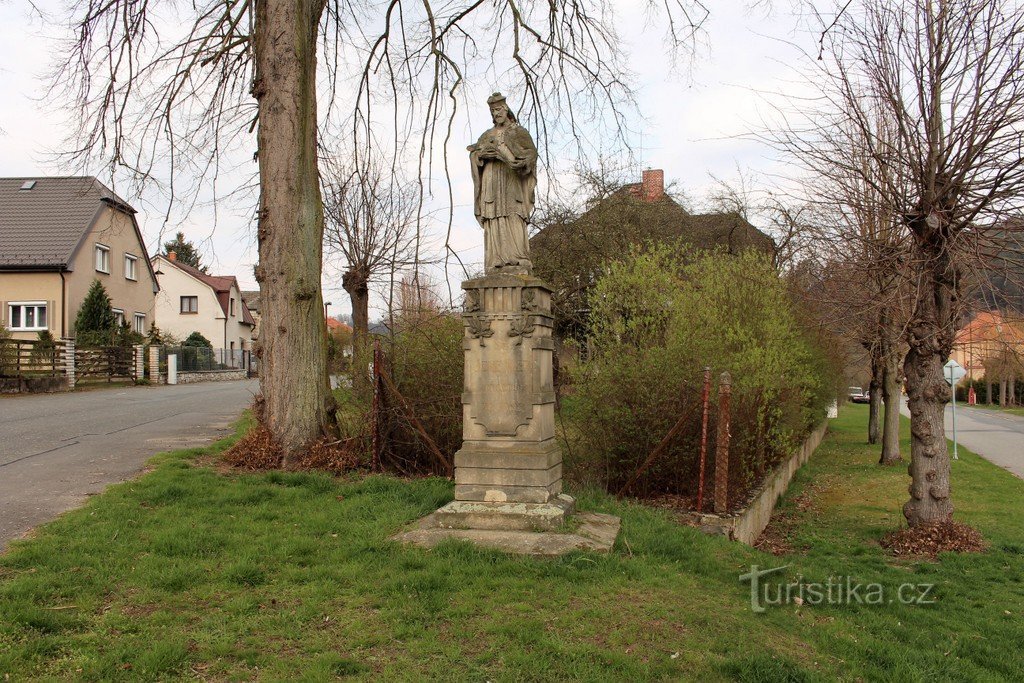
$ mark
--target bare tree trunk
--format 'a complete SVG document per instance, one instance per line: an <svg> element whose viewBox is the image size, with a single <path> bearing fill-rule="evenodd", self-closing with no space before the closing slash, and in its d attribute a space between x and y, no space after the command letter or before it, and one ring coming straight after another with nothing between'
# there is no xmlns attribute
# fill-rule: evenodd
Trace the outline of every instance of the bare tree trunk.
<svg viewBox="0 0 1024 683"><path fill-rule="evenodd" d="M986 373L986 402L989 406L993 404L993 384L991 380L990 373Z"/></svg>
<svg viewBox="0 0 1024 683"><path fill-rule="evenodd" d="M999 407L1007 407L1007 383L1005 377L1001 377L999 384Z"/></svg>
<svg viewBox="0 0 1024 683"><path fill-rule="evenodd" d="M284 466L288 466L301 451L320 436L335 434L334 403L327 374L326 333L321 292L322 243L324 223L317 164L316 57L318 27L325 0L259 0L256 4L254 55L256 70L252 93L258 102L258 154L261 186L258 238L260 261L255 273L261 287L260 382L265 403L264 424L284 451Z"/></svg>
<svg viewBox="0 0 1024 683"><path fill-rule="evenodd" d="M871 356L871 377L869 385L869 405L868 444L877 444L880 437L880 418L882 403L882 390L884 366L877 341L872 347Z"/></svg>
<svg viewBox="0 0 1024 683"><path fill-rule="evenodd" d="M904 505L903 512L911 527L926 526L952 520L953 507L950 497L950 461L944 429L944 407L951 397L951 391L944 378L943 366L951 348L955 281L947 256L941 253L927 253L918 296L908 334L909 350L904 363L908 396L908 406L911 413L911 463L909 469L912 482L909 488L911 499Z"/></svg>
<svg viewBox="0 0 1024 683"><path fill-rule="evenodd" d="M898 353L893 353L887 361L884 374L883 383L884 418L880 464L885 465L895 464L901 460L900 446L899 442L901 391L902 385L899 367L900 359Z"/></svg>
<svg viewBox="0 0 1024 683"><path fill-rule="evenodd" d="M369 359L368 304L369 297L368 288L368 274L359 270L350 270L343 274L342 283L351 300L353 323L353 392L355 396L362 398L368 398L370 387L370 382L367 370Z"/></svg>

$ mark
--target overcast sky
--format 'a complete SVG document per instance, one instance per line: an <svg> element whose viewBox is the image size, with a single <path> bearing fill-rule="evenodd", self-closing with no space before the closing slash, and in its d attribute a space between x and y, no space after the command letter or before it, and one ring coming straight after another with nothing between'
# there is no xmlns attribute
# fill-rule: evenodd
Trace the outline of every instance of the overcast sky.
<svg viewBox="0 0 1024 683"><path fill-rule="evenodd" d="M629 125L644 132L631 141L640 160L635 171L637 181L642 167L664 168L667 181L676 181L686 195L699 201L711 186L710 175L732 180L740 169L757 174L783 173L770 150L744 135L759 127L767 110L758 92L792 92L800 48L813 53L818 35L800 29L788 3L776 3L771 13L744 9L745 2L707 3L713 8L694 56L673 70L665 51L662 29L635 9L640 2L617 0L617 27L630 54L629 65L637 75L638 107L643 119L634 118ZM59 47L58 37L67 35L61 26L42 21L26 0L0 0L0 176L32 176L63 173L50 157L61 150L70 115L45 100L45 76ZM236 275L244 288L257 288L251 270L256 260L251 200L218 203L216 217L210 205L199 205L186 216L179 206L168 223L164 219L166 204L161 196L134 197L117 188L140 211L139 221L152 254L159 250L159 238L180 229L200 246L212 273ZM490 123L484 101L492 88L482 86L479 93L467 93L481 102L457 122L451 146L454 202L452 245L470 269L482 264L482 235L471 212L472 188L467 167L456 160ZM333 302L332 314L350 310L340 283L341 264L331 261L325 265L324 298ZM219 182L221 191L247 182L256 168L241 162ZM43 8L61 8L59 0L43 0ZM443 227L434 227L435 242L443 244ZM559 160L562 170L572 167L572 159ZM451 281L457 284L462 272L449 272ZM508 93L510 104L516 105L516 93ZM102 177L102 167L90 171Z"/></svg>

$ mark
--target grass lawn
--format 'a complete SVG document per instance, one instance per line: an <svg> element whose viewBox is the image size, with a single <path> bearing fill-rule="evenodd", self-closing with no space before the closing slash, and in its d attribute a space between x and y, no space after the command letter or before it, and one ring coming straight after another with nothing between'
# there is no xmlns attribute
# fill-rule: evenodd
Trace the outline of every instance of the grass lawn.
<svg viewBox="0 0 1024 683"><path fill-rule="evenodd" d="M658 679L771 681L786 680L988 680L1020 678L1024 664L1024 482L964 450L953 468L957 517L980 528L992 547L985 555L943 555L934 561L890 558L876 544L881 534L899 525L908 482L904 467L879 468L874 450L861 444L866 407L850 405L796 481L781 509L794 551L780 558L675 525L667 514L593 494L581 494L581 508L622 515L622 534L611 556L576 554L553 560L512 557L454 542L429 552L390 543L387 536L452 498L452 485L441 479L406 481L381 476L344 480L306 473L223 474L197 449L158 455L149 474L111 489L38 531L35 539L16 543L0 559L0 674L11 679L110 679L321 680L336 676L461 680ZM905 582L934 584L934 605L778 605L759 615L750 610L750 587L737 579L752 566L790 566L782 580L826 581L830 576L880 583L891 593Z"/></svg>

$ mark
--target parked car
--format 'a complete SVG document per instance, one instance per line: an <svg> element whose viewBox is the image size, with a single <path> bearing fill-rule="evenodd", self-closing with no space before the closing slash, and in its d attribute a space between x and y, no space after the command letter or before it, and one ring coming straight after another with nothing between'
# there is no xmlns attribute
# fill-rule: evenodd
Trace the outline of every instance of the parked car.
<svg viewBox="0 0 1024 683"><path fill-rule="evenodd" d="M852 402L866 404L870 402L870 398L869 393L864 391L861 387L852 386L848 388L848 399Z"/></svg>

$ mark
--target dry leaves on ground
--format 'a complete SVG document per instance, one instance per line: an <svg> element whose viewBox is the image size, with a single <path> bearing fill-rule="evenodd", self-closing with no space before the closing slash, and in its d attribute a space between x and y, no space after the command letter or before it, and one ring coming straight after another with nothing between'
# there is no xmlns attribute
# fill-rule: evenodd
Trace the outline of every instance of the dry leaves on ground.
<svg viewBox="0 0 1024 683"><path fill-rule="evenodd" d="M961 523L950 521L944 523L920 527L907 528L887 533L881 540L882 547L888 550L894 555L915 555L934 556L941 552L983 552L987 547L980 533L972 527Z"/></svg>

